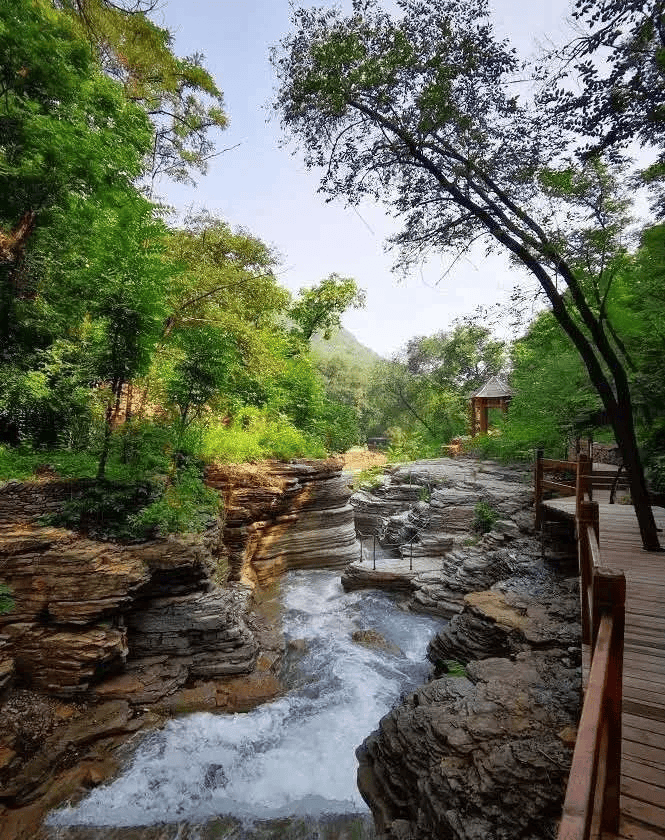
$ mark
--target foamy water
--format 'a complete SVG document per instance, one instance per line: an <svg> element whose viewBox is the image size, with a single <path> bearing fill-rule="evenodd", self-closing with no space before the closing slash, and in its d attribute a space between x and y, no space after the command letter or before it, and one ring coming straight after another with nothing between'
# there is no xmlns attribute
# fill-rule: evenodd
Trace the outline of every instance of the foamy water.
<svg viewBox="0 0 665 840"><path fill-rule="evenodd" d="M47 820L50 825L132 826L181 821L201 822L218 815L233 815L243 819L266 819L286 816L366 812L366 807L357 790L355 750L403 692L417 686L426 676L425 652L428 640L442 622L435 619L401 612L385 594L367 591L344 594L336 572L293 572L283 580L284 631L287 639L304 639L306 652L290 652L285 667L288 695L248 713L231 715L193 714L170 721L161 731L146 735L123 774L110 784L98 788L74 808L55 810ZM351 640L353 630L374 628L402 652L390 653L365 648Z"/></svg>

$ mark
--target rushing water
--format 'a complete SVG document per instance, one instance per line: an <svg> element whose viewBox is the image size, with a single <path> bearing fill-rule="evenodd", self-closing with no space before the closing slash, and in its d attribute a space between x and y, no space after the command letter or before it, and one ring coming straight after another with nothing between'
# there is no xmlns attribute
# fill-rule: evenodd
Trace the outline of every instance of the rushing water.
<svg viewBox="0 0 665 840"><path fill-rule="evenodd" d="M404 691L422 682L426 675L425 652L428 639L441 623L437 620L400 611L385 593L366 591L344 594L337 572L292 572L282 581L283 628L287 640L303 640L291 645L285 661L284 678L289 689L285 696L245 714L221 715L198 713L172 720L160 731L146 735L123 774L111 783L96 789L78 805L51 813L49 825L143 826L161 823L202 823L219 815L231 815L242 820L267 820L296 815L363 814L367 809L357 790L355 750ZM352 641L353 630L375 629L388 641L390 650L370 649Z"/></svg>

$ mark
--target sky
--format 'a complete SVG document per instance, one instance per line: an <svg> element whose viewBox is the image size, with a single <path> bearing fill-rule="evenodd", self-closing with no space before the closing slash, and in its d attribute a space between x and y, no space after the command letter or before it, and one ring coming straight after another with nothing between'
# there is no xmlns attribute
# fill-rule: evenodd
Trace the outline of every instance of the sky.
<svg viewBox="0 0 665 840"><path fill-rule="evenodd" d="M437 256L402 281L391 271L393 256L385 251L385 239L397 229L385 208L366 204L357 209L345 207L342 201L328 203L317 193L318 175L305 169L302 159L284 144L278 120L269 110L276 84L268 53L290 29L290 0L165 0L156 22L172 31L176 55L205 54L205 64L224 93L229 127L215 137L219 148L229 150L211 160L207 176L199 176L195 187L163 182L158 189L162 197L178 210L206 207L234 227L241 226L276 249L282 258L278 271L279 282L295 293L302 287L313 285L333 272L353 278L368 293L365 309L346 312L342 323L365 345L388 358L412 337L450 328L456 318L505 299L520 276L501 254L486 256L482 250L454 263L450 255ZM563 41L569 31L566 21L570 6L567 0L489 0L498 34L509 37L524 57L534 56L540 44ZM338 5L331 0L318 0L317 5Z"/></svg>

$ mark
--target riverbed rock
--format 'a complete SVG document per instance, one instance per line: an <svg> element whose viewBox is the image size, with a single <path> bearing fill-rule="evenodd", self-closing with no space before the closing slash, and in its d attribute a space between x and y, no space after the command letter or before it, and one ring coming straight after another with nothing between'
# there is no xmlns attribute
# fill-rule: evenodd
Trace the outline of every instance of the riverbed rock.
<svg viewBox="0 0 665 840"><path fill-rule="evenodd" d="M379 727L358 749L358 787L373 813L379 838L407 840L517 840L554 836L572 751L557 734L576 722L579 669L563 667L556 654L526 651L517 655L514 662L504 659L488 659L467 665L467 677L447 677L428 682L382 719Z"/></svg>
<svg viewBox="0 0 665 840"><path fill-rule="evenodd" d="M542 591L537 595L523 589L511 588L511 580L502 582L488 591L470 593L464 597L464 609L433 637L428 646L428 657L435 666L436 672L445 671L444 661L452 660L465 664L471 661L489 658L510 656L529 648L550 648L565 651L578 650L581 631L579 620L579 597L577 591L577 580L561 582L547 594Z"/></svg>
<svg viewBox="0 0 665 840"><path fill-rule="evenodd" d="M440 560L440 571L432 571L418 575L412 580L413 594L409 605L414 611L431 613L450 619L464 609L464 598L468 593L487 589L502 579L509 578L522 569L529 570L541 563L541 547L534 538L522 536L514 540L512 527L505 532L491 532L468 545L458 544Z"/></svg>

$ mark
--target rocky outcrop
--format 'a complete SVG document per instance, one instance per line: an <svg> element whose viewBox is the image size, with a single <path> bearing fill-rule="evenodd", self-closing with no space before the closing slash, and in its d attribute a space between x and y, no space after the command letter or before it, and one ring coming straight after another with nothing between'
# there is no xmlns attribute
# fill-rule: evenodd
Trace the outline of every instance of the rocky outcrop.
<svg viewBox="0 0 665 840"><path fill-rule="evenodd" d="M66 500L86 492L91 483L56 480L5 483L0 490L0 577L11 585L14 608L0 620L4 640L0 688L14 675L32 687L64 697L86 696L97 684L113 681L109 696L131 698L130 687L136 688L135 703L152 702L184 689L189 680L212 680L253 672L260 646L248 620L251 592L241 584L220 587L229 578L254 585L268 583L287 569L345 565L357 552L349 490L341 472L341 462L328 461L209 468L207 482L225 495L225 521L211 523L203 535L186 535L127 545L96 541L71 531L39 525L38 516L56 511Z"/></svg>
<svg viewBox="0 0 665 840"><path fill-rule="evenodd" d="M140 658L166 654L174 664L185 665L189 676L193 678L211 678L251 672L258 652L258 645L243 616L248 611L247 594L230 589L175 597L154 599L145 606L129 613L127 617L128 641L134 657Z"/></svg>
<svg viewBox="0 0 665 840"><path fill-rule="evenodd" d="M354 527L354 512L349 502L350 492L347 481L341 474L342 462L332 459L328 461L268 462L257 465L210 466L206 475L207 484L223 493L225 513L223 541L227 553L230 579L265 585L292 568L342 567L359 556Z"/></svg>
<svg viewBox="0 0 665 840"><path fill-rule="evenodd" d="M551 577L549 586L542 586L534 592L519 586L521 579L502 581L490 590L468 594L464 599L464 609L433 637L428 646L428 657L438 673L445 671L445 662L451 660L464 664L485 658L512 656L529 649L559 649L565 652L566 664L579 664L581 630L579 612L578 578L561 580Z"/></svg>
<svg viewBox="0 0 665 840"><path fill-rule="evenodd" d="M392 517L408 510L419 502L424 488L418 484L394 483L388 475L381 482L370 490L360 490L352 495L351 502L354 510L356 531L361 534L366 535L375 534L381 537L382 541L390 542L390 535L386 536L387 521Z"/></svg>
<svg viewBox="0 0 665 840"><path fill-rule="evenodd" d="M232 609L235 595L219 589L216 596L210 594L215 560L209 547L216 540L215 530L204 539L184 536L125 546L94 541L69 531L26 523L0 526L0 566L2 578L10 584L14 606L8 614L0 617L0 627L6 639L5 653L13 659L17 678L35 688L64 697L84 696L93 685L126 669L126 661L155 654L148 630L144 642L138 617L143 611L162 612L168 617L169 637L180 652L181 684L200 675L251 672L256 655L256 643L238 613L247 608L247 597L240 610ZM166 608L161 596L167 592L181 601L182 609ZM210 639L221 640L225 641L212 656ZM161 687L165 693L174 685L169 677ZM214 629L209 635L203 625ZM125 624L131 627L129 638Z"/></svg>
<svg viewBox="0 0 665 840"><path fill-rule="evenodd" d="M532 537L531 520L525 510L531 499L530 488L520 480L521 470L442 459L414 464L392 472L388 482L427 486L429 497L400 512L383 511L389 515L377 524L385 533L402 541L402 559L377 560L375 573L367 563L353 563L343 576L344 588L377 585L400 590L407 607L451 619L430 642L428 656L434 665L433 679L394 708L358 749L358 787L373 812L379 840L541 840L555 835L573 746L580 699L581 661L577 583L543 561L541 543ZM490 532L480 537L472 531L479 500L491 508L496 519ZM423 573L408 570L428 561L432 567Z"/></svg>
<svg viewBox="0 0 665 840"><path fill-rule="evenodd" d="M525 651L514 659L488 659L468 665L466 677L446 677L427 683L381 720L380 727L358 748L358 787L373 812L379 838L406 840L528 840L554 836L570 762L570 728L575 724L579 689L579 669L563 666L555 653Z"/></svg>

